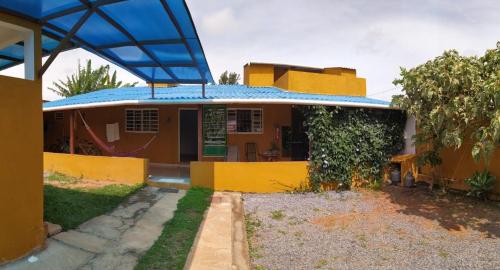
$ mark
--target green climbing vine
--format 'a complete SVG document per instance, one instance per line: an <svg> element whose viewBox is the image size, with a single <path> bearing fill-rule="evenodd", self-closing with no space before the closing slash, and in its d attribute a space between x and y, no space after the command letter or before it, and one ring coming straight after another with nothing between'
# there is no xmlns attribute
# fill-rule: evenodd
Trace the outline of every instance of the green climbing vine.
<svg viewBox="0 0 500 270"><path fill-rule="evenodd" d="M400 152L404 146L404 140L403 136L406 118L403 112L396 110L382 110L359 108L349 108L318 106L303 107L306 118L307 135L310 143L310 162L309 171L311 188L316 191L320 189L321 184L337 183L340 188L346 189L350 187L352 178L356 175L361 178L374 182L381 181L384 167L388 164L391 156Z"/></svg>

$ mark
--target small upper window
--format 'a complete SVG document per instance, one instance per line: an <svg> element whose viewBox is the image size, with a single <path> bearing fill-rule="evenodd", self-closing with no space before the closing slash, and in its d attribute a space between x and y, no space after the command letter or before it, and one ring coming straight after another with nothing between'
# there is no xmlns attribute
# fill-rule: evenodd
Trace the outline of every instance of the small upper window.
<svg viewBox="0 0 500 270"><path fill-rule="evenodd" d="M262 109L228 109L227 125L227 129L228 133L263 133L263 113Z"/></svg>
<svg viewBox="0 0 500 270"><path fill-rule="evenodd" d="M149 133L157 133L159 130L159 114L158 109L125 109L126 119L126 132Z"/></svg>
<svg viewBox="0 0 500 270"><path fill-rule="evenodd" d="M62 112L55 112L54 116L55 120L64 120L64 113Z"/></svg>

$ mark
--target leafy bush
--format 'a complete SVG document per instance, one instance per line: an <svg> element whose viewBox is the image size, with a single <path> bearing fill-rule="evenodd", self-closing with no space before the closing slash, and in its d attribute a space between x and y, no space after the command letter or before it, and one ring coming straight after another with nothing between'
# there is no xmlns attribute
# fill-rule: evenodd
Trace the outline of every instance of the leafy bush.
<svg viewBox="0 0 500 270"><path fill-rule="evenodd" d="M488 163L494 149L500 145L500 42L497 42L496 48L489 50L481 57L471 56L462 56L456 50L446 51L441 55L423 64L410 69L401 68L400 78L394 81L394 85L402 87L403 95L393 96L393 103L406 111L410 115L415 116L418 130L415 139L416 146L420 146L419 162L421 166L428 164L434 167L442 163L439 154L444 148L452 148L459 149L467 139L471 139L473 144L471 155L478 162L481 158Z"/></svg>
<svg viewBox="0 0 500 270"><path fill-rule="evenodd" d="M491 175L487 170L482 171L484 172L475 172L472 177L465 180L465 183L470 186L470 190L468 193L469 196L473 196L479 198L486 198L487 193L493 188L496 179L495 176Z"/></svg>
<svg viewBox="0 0 500 270"><path fill-rule="evenodd" d="M312 189L318 191L323 183L338 183L338 188L345 189L350 187L353 176L370 181L381 181L383 169L388 163L392 155L399 153L404 147L403 133L406 120L404 113L396 110L382 110L359 108L348 108L317 106L305 107L307 133L310 144L310 160L309 168L310 184Z"/></svg>

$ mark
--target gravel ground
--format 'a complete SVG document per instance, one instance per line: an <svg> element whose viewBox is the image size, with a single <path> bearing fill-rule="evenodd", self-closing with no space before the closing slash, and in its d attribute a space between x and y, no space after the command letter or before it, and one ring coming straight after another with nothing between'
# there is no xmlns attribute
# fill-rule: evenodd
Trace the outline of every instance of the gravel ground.
<svg viewBox="0 0 500 270"><path fill-rule="evenodd" d="M500 269L500 204L492 202L481 202L460 196L451 194L440 196L431 194L422 188L408 189L397 187L384 187L382 191L332 192L317 194L245 194L243 197L249 235L252 269L428 269Z"/></svg>

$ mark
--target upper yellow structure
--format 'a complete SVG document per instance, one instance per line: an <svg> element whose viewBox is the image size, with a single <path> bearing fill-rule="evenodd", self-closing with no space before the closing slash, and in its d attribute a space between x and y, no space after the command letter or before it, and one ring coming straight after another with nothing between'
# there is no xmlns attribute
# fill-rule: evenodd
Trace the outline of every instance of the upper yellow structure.
<svg viewBox="0 0 500 270"><path fill-rule="evenodd" d="M268 63L249 63L244 66L244 85L256 87L263 86L272 86L291 91L297 92L319 94L343 95L352 96L366 96L366 79L362 78L356 77L356 70L354 69L340 67L318 68Z"/></svg>

